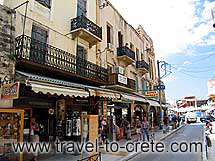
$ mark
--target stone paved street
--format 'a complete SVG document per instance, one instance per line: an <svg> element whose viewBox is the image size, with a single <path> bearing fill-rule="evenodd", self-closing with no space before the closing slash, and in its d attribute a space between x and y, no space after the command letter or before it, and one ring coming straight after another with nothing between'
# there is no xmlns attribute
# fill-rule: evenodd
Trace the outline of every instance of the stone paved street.
<svg viewBox="0 0 215 161"><path fill-rule="evenodd" d="M202 157L202 153L201 152L193 153L175 153L165 152L163 153L153 153L145 154L143 153L139 155L132 159L130 160L135 161L143 161L141 160L148 161L201 161ZM175 142L176 140L179 144L180 141L184 141L188 143L192 141L198 142L202 142L203 138L203 126L201 125L187 125L187 126L180 130L176 133L165 139L165 143L167 148L168 148L171 142Z"/></svg>
<svg viewBox="0 0 215 161"><path fill-rule="evenodd" d="M125 158L130 157L128 156L135 154L133 153L126 153L125 151L121 151L117 153L102 153L102 161L107 161L111 160L112 161L116 161L123 160ZM44 161L65 161L69 160L72 161L76 161L82 157L80 155L76 156L72 155L55 155L57 156L50 157L46 159L42 159L42 158L39 160ZM173 131L169 131L169 133L165 133L165 135L162 130L159 130L155 132L155 138L156 140L160 140L163 137L167 135L171 132ZM132 137L132 140L135 141L139 141L139 136L136 135ZM126 142L126 140L122 140L118 143L121 145L125 144Z"/></svg>

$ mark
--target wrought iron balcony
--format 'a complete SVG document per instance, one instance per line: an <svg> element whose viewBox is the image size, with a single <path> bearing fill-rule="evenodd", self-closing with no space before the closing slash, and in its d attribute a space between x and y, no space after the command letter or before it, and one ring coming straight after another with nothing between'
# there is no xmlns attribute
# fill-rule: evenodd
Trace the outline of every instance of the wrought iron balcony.
<svg viewBox="0 0 215 161"><path fill-rule="evenodd" d="M116 73L111 73L109 76L109 85L110 89L112 86L114 89L125 90L129 89L131 90L135 90L136 85L136 81L132 79L126 77Z"/></svg>
<svg viewBox="0 0 215 161"><path fill-rule="evenodd" d="M91 46L95 45L96 43L101 41L102 39L102 28L98 26L98 25L91 21L86 17L82 15L83 16L79 16L71 20L71 31L73 39L77 37L80 37L85 40L89 42Z"/></svg>
<svg viewBox="0 0 215 161"><path fill-rule="evenodd" d="M150 68L149 64L147 63L143 60L139 61L136 61L136 68L138 69L144 74L149 72L149 68Z"/></svg>
<svg viewBox="0 0 215 161"><path fill-rule="evenodd" d="M31 38L32 37L24 36L20 36L16 38L16 51L15 51L17 62L20 66L27 64L26 68L29 68L33 66L36 71L39 71L43 73L47 72L49 74L53 73L55 75L61 75L63 77L67 76L69 78L79 78L82 80L88 80L88 82L94 82L100 84L107 84L108 80L108 73L107 69L106 69L88 61L80 58L72 54L50 45Z"/></svg>
<svg viewBox="0 0 215 161"><path fill-rule="evenodd" d="M135 52L128 48L129 47L124 46L122 47L118 47L117 50L117 55L119 60L123 61L128 65L134 62L135 60Z"/></svg>

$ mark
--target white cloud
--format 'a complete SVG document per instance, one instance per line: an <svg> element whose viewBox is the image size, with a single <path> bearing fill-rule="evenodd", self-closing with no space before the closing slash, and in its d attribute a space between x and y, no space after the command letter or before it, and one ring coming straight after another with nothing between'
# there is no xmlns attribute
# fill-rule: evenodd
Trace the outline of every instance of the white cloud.
<svg viewBox="0 0 215 161"><path fill-rule="evenodd" d="M153 0L110 0L122 14L125 18L130 23L135 27L142 23L144 28L147 32L152 38L154 42L155 49L159 58L162 57L166 57L170 54L181 53L187 53L187 47L190 45L197 45L201 44L204 36L208 35L208 33L213 32L211 13L211 7L215 6L215 2L204 1L203 11L198 17L196 14L197 9L200 4L200 0L167 0L163 1Z"/></svg>
<svg viewBox="0 0 215 161"><path fill-rule="evenodd" d="M184 61L183 64L184 66L192 64L192 62L190 61Z"/></svg>

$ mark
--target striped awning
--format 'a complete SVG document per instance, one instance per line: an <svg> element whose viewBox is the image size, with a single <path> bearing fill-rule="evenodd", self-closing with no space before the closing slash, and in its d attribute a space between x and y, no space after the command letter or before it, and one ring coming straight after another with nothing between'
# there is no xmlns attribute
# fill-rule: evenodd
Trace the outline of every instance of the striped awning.
<svg viewBox="0 0 215 161"><path fill-rule="evenodd" d="M58 96L62 95L65 96L76 97L80 96L81 97L87 97L89 96L89 92L86 92L88 91L82 89L74 88L63 86L47 83L43 83L38 81L29 81L30 86L31 86L33 91L37 93L41 93L40 92L44 94L58 95Z"/></svg>
<svg viewBox="0 0 215 161"><path fill-rule="evenodd" d="M147 100L147 101L151 107L152 106L159 107L160 105L157 101L153 100Z"/></svg>
<svg viewBox="0 0 215 161"><path fill-rule="evenodd" d="M28 80L28 84L33 88L31 89L37 93L41 92L41 93L54 95L54 94L58 95L71 96L75 97L80 96L80 97L97 96L111 98L115 99L119 99L120 97L120 93L117 91L106 89L99 87L90 86L77 83L70 82L62 80L52 78L23 72L19 71L16 71L16 73L25 77L27 77L24 79Z"/></svg>
<svg viewBox="0 0 215 161"><path fill-rule="evenodd" d="M145 103L147 103L147 100L145 98L135 95L122 94L120 95L124 98L122 99L125 99L133 101L137 101Z"/></svg>

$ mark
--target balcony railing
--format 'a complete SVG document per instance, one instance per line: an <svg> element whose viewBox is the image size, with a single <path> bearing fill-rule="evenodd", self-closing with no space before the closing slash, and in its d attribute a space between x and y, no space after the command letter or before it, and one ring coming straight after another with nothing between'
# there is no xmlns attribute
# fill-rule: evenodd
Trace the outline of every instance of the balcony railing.
<svg viewBox="0 0 215 161"><path fill-rule="evenodd" d="M85 29L90 32L90 33L94 35L100 39L102 39L102 28L97 25L91 21L86 17L82 15L83 16L79 16L71 20L71 31L76 30L81 28Z"/></svg>
<svg viewBox="0 0 215 161"><path fill-rule="evenodd" d="M137 61L136 64L136 68L141 69L146 69L148 71L150 67L148 63L147 63L143 60L139 61Z"/></svg>
<svg viewBox="0 0 215 161"><path fill-rule="evenodd" d="M17 60L26 60L32 63L35 63L41 65L47 66L64 72L65 73L72 74L79 77L86 78L102 83L107 83L108 79L108 73L107 69L106 69L88 61L80 58L72 54L55 47L50 45L46 43L43 43L30 37L26 36L20 36L16 38L16 52L15 52Z"/></svg>
<svg viewBox="0 0 215 161"><path fill-rule="evenodd" d="M117 56L126 56L134 60L135 60L135 52L128 48L129 47L124 46L122 47L118 47L117 50Z"/></svg>
<svg viewBox="0 0 215 161"><path fill-rule="evenodd" d="M127 79L127 83L123 83L119 81L119 77L117 76L120 74L115 73L111 73L109 76L109 85L117 85L128 88L134 90L135 90L136 85L136 81L132 79L128 78Z"/></svg>

